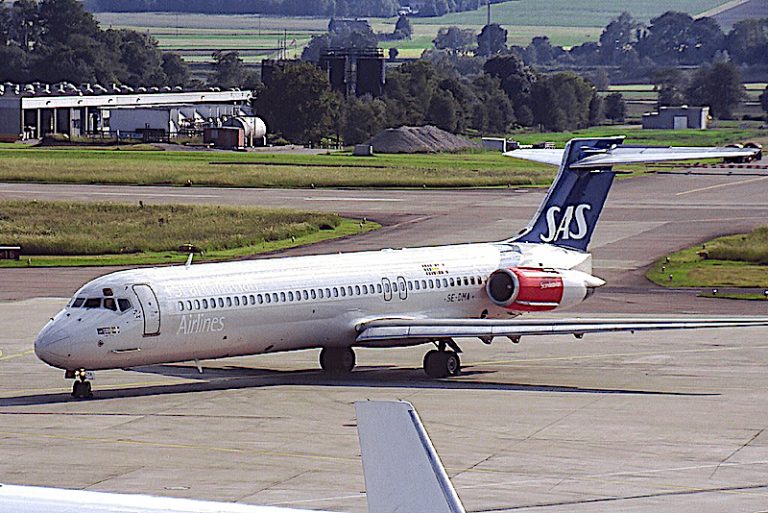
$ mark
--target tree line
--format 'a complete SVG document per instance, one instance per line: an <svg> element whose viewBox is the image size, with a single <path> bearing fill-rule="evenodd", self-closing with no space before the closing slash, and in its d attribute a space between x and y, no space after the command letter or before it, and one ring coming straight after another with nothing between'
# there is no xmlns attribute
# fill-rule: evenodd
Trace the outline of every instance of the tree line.
<svg viewBox="0 0 768 513"><path fill-rule="evenodd" d="M129 30L102 30L92 15L86 11L78 0L17 0L11 6L0 2L0 80L20 83L36 81L51 83L66 81L77 83L121 84L132 86L168 86L187 85L190 80L188 66L177 54L160 52L156 40L148 35Z"/></svg>
<svg viewBox="0 0 768 513"><path fill-rule="evenodd" d="M394 17L401 9L400 0L84 0L85 7L92 12L172 12L218 14L259 14L293 16L375 17ZM478 9L481 4L480 0L423 0L419 2L409 2L417 6L418 16L441 16L445 13Z"/></svg>

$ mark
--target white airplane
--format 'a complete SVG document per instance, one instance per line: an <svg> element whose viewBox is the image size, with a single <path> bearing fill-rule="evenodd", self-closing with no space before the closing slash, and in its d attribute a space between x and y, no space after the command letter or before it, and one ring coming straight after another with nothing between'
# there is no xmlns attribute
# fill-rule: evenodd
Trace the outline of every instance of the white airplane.
<svg viewBox="0 0 768 513"><path fill-rule="evenodd" d="M354 347L394 347L433 343L437 347L426 353L423 363L427 375L438 378L457 375L461 367L456 337L476 337L488 344L496 337L506 337L515 342L527 335L572 334L580 338L585 333L768 325L768 318L646 319L598 319L516 320L521 313L564 309L581 303L605 282L592 275L592 259L586 250L614 177L613 164L750 155L758 150L731 148L648 148L622 147L623 137L572 139L563 150L516 150L510 156L560 165L559 172L541 206L527 228L516 237L497 242L195 265L188 265L122 271L100 277L84 285L61 311L42 329L35 342L35 353L45 363L65 370L65 378L75 379L72 395L78 398L92 397L90 378L93 371L314 348L320 348L320 367L332 373L350 372L355 364Z"/></svg>
<svg viewBox="0 0 768 513"><path fill-rule="evenodd" d="M464 513L464 509L416 412L410 403L390 401L367 401L355 403L369 513ZM11 485L0 485L0 513L273 513L310 512L306 510L150 496Z"/></svg>

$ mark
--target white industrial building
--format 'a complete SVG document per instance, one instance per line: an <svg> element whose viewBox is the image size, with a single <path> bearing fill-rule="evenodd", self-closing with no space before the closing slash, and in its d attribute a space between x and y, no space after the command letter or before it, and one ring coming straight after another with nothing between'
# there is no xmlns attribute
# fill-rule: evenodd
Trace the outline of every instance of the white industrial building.
<svg viewBox="0 0 768 513"><path fill-rule="evenodd" d="M200 130L206 125L220 125L230 118L251 117L250 101L252 97L252 91L231 90L227 91L187 91L154 88L150 90L139 88L138 92L129 88L113 86L112 91L100 86L87 86L77 87L71 84L48 85L38 84L20 85L7 83L0 86L0 140L7 141L42 137L48 134L65 134L71 137L98 134L116 134L120 132L121 136L138 136L149 131L156 135L163 134L167 137L173 137L185 129Z"/></svg>

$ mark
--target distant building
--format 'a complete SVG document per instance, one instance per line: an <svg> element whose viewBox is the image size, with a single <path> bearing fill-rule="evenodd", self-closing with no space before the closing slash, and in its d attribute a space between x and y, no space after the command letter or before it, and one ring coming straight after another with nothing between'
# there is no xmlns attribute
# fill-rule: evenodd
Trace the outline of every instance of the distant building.
<svg viewBox="0 0 768 513"><path fill-rule="evenodd" d="M642 123L643 129L673 129L677 130L686 129L707 129L709 114L709 107L690 107L685 105L678 107L661 107L658 112L645 113L642 117Z"/></svg>
<svg viewBox="0 0 768 513"><path fill-rule="evenodd" d="M22 85L7 83L0 86L0 140L9 141L42 137L49 134L64 134L70 137L114 133L118 130L125 132L139 132L149 130L156 134L163 132L168 136L176 134L183 127L201 129L205 122L219 122L222 117L251 115L249 104L252 96L252 91L194 91L147 89L143 88L133 89L113 85L111 89L96 85L75 86L71 84L32 84Z"/></svg>

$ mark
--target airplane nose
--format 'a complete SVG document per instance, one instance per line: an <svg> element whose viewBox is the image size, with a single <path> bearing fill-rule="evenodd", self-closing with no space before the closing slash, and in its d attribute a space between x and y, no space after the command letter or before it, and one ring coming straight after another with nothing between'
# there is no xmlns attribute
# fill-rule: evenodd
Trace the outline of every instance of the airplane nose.
<svg viewBox="0 0 768 513"><path fill-rule="evenodd" d="M65 368L64 362L68 358L71 351L71 337L68 330L54 322L50 322L38 335L34 343L34 349L38 358L51 366Z"/></svg>

